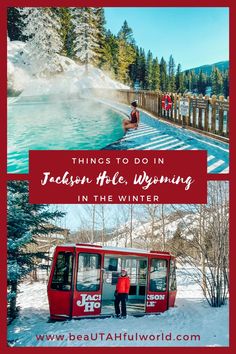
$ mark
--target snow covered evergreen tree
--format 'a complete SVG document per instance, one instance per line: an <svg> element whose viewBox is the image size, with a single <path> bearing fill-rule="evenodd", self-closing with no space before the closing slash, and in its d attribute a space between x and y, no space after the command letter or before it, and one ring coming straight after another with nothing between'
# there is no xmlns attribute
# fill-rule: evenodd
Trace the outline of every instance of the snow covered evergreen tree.
<svg viewBox="0 0 236 354"><path fill-rule="evenodd" d="M8 185L8 239L7 243L8 249L8 261L7 259L8 273L7 279L8 287L8 315L9 321L15 318L17 313L16 304L19 283L23 278L36 268L39 261L46 258L45 254L39 251L31 252L27 249L27 245L34 243L36 243L34 237L38 235L46 235L52 232L56 232L59 228L52 226L51 222L65 215L61 212L57 211L50 211L47 205L39 205L29 204L28 199L28 183L24 181L10 181Z"/></svg>
<svg viewBox="0 0 236 354"><path fill-rule="evenodd" d="M97 34L98 54L98 63L97 63L99 68L103 68L108 63L110 58L109 53L110 55L108 48L106 44L106 32L105 25L106 21L105 19L104 8L100 7L96 8L94 8L94 13L96 17L96 24L98 32Z"/></svg>
<svg viewBox="0 0 236 354"><path fill-rule="evenodd" d="M61 71L58 55L60 53L63 46L62 40L59 33L60 29L60 20L57 14L51 8L33 7L34 8L26 7L24 8L20 8L20 12L24 23L23 35L27 38L26 51L26 57L28 58L31 68L33 74L37 76L44 75Z"/></svg>
<svg viewBox="0 0 236 354"><path fill-rule="evenodd" d="M69 8L59 7L58 7L50 9L56 14L60 22L60 28L59 33L62 40L63 46L61 53L66 56L71 57L73 52L73 39L72 26L70 12Z"/></svg>
<svg viewBox="0 0 236 354"><path fill-rule="evenodd" d="M78 58L81 63L85 65L87 72L89 64L95 64L98 58L99 54L99 50L98 37L99 31L97 25L97 12L92 8L80 8L74 7L70 9L71 13L71 19L73 27L74 39L74 57Z"/></svg>
<svg viewBox="0 0 236 354"><path fill-rule="evenodd" d="M19 11L19 8L9 7L7 10L7 23L8 35L11 41L15 40L24 41L25 39L22 33L24 26L23 20L21 15Z"/></svg>

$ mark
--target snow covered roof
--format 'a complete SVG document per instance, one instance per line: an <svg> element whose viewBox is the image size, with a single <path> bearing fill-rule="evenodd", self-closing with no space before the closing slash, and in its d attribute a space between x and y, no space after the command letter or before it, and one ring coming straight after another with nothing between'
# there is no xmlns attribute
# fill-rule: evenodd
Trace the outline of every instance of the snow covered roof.
<svg viewBox="0 0 236 354"><path fill-rule="evenodd" d="M63 244L57 247L74 247L78 248L87 249L89 248L94 250L101 249L106 251L110 251L130 253L150 254L168 255L172 255L171 254L170 252L154 251L149 251L141 249L131 248L125 248L109 246L105 246L90 244L82 243L84 244Z"/></svg>

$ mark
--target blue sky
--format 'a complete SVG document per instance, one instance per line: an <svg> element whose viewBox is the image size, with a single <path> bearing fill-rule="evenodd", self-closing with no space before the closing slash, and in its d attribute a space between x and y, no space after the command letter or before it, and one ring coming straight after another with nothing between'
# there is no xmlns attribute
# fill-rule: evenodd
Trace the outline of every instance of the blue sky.
<svg viewBox="0 0 236 354"><path fill-rule="evenodd" d="M228 8L221 8L197 7L193 8L175 7L165 8L157 7L149 8L145 7L141 8L137 7L133 8L126 7L118 8L105 8L106 26L112 33L117 34L125 19L133 30L137 45L142 47L147 51L149 48L159 60L162 56L167 60L171 53L174 57L176 64L181 63L182 69L186 69L206 64L211 64L220 61L229 59L229 12Z"/></svg>

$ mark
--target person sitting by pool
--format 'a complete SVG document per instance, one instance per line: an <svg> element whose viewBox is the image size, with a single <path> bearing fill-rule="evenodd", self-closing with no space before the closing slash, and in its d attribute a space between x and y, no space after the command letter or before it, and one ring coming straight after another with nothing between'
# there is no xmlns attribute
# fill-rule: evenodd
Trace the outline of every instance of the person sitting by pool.
<svg viewBox="0 0 236 354"><path fill-rule="evenodd" d="M131 106L132 110L130 115L130 119L124 119L123 122L123 128L125 132L129 129L137 129L139 124L140 119L140 115L138 110L137 109L137 101L133 101L131 104Z"/></svg>

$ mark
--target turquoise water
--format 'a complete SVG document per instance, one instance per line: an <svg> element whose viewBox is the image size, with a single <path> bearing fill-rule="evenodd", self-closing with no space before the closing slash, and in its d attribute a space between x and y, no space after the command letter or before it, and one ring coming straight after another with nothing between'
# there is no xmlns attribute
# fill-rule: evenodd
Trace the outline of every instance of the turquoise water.
<svg viewBox="0 0 236 354"><path fill-rule="evenodd" d="M173 149L202 150L208 150L208 173L227 173L229 165L229 145L188 130L179 128L150 117L147 113L141 111L141 124L137 131L131 130L124 136L121 123L123 118L123 114L130 114L129 106L111 103L121 114L104 104L88 99L75 99L65 100L56 96L22 98L9 102L8 109L8 173L28 173L28 150L98 150L102 149L113 150L126 150L130 149L143 150Z"/></svg>
<svg viewBox="0 0 236 354"><path fill-rule="evenodd" d="M101 104L88 99L78 99L64 100L59 97L34 97L23 97L8 104L8 173L28 173L28 154L29 150L99 150L123 137L122 123L123 116L115 111Z"/></svg>

